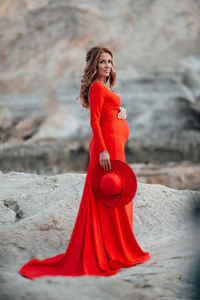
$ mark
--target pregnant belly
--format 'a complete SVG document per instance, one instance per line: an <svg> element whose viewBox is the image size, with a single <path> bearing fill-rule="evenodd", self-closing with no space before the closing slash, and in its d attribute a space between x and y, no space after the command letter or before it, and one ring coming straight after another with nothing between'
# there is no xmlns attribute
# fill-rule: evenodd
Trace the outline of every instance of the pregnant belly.
<svg viewBox="0 0 200 300"><path fill-rule="evenodd" d="M125 153L124 148L129 136L129 127L128 123L126 119L113 118L109 118L109 120L101 120L101 127L103 138L105 142L108 151L110 155L110 159L116 159L120 160L125 161ZM99 163L99 152L98 145L95 141L94 136L92 136L89 146L90 160L91 164L95 163Z"/></svg>
<svg viewBox="0 0 200 300"><path fill-rule="evenodd" d="M127 142L129 135L129 127L128 123L126 119L112 118L109 120L101 120L101 127L102 133L105 138L109 136L115 137L121 140L121 142L125 144Z"/></svg>

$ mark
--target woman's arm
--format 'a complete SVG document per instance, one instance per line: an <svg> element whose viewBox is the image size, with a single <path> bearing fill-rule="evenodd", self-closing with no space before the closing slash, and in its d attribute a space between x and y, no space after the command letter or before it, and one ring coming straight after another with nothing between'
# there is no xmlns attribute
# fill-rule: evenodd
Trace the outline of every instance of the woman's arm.
<svg viewBox="0 0 200 300"><path fill-rule="evenodd" d="M93 132L94 137L97 142L99 146L100 151L98 152L106 151L108 151L107 150L103 137L100 125L100 120L103 106L107 92L105 88L100 84L96 82L92 84L92 85L89 92L90 112L90 122Z"/></svg>

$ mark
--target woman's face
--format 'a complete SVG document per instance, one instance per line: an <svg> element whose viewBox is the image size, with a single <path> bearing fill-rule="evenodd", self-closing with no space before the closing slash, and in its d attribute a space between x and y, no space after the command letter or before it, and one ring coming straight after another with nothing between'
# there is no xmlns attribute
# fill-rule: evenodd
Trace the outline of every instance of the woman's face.
<svg viewBox="0 0 200 300"><path fill-rule="evenodd" d="M97 66L97 74L96 74L98 78L102 77L106 77L109 76L110 72L112 68L112 58L109 53L104 52L100 54L99 60Z"/></svg>

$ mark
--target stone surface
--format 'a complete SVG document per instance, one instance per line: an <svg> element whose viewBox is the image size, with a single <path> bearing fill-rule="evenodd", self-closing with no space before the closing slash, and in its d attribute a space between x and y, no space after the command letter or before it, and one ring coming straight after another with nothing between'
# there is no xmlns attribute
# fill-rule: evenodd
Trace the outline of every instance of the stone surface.
<svg viewBox="0 0 200 300"><path fill-rule="evenodd" d="M65 277L45 277L32 281L20 275L18 271L22 264L34 257L42 259L64 252L69 241L79 207L86 174L64 174L53 176L45 176L14 171L4 174L0 173L1 188L0 197L0 213L1 217L0 238L0 299L59 299L78 299L81 294L82 299L148 299L183 299L188 300L194 286L193 278L196 256L200 248L196 234L200 232L199 228L194 226L193 215L194 203L199 203L200 197L200 192L187 190L180 191L157 184L147 184L138 182L138 189L133 202L133 231L141 247L151 253L151 259L143 264L128 268L124 268L116 275L105 278L96 276L89 277L83 276L75 278Z"/></svg>
<svg viewBox="0 0 200 300"><path fill-rule="evenodd" d="M54 96L50 96L49 100L43 103L40 97L26 105L23 97L14 96L10 103L6 98L1 100L3 106L10 110L14 101L16 106L12 110L12 119L13 125L2 130L1 135L0 154L1 170L6 172L12 170L27 172L32 172L33 160L36 172L41 173L56 169L60 172L73 171L82 171L87 163L89 142L92 132L89 122L89 110L83 109L74 101L78 88L70 90L70 86L63 81L59 86ZM133 75L130 70L121 74L121 80L116 87L116 92L121 96L122 104L127 110L127 119L130 130L130 135L125 149L128 163L155 163L179 162L186 160L195 163L200 163L200 123L198 119L198 114L193 112L195 103L181 86L178 81L178 77L172 74L167 76L162 74L156 75L152 73ZM65 161L68 168L60 169L59 164L60 157ZM40 105L42 109L40 113L36 113ZM78 156L80 166L76 165ZM124 77L125 73L129 80ZM26 108L26 113L22 108Z"/></svg>
<svg viewBox="0 0 200 300"><path fill-rule="evenodd" d="M74 0L72 1L34 0L0 1L0 21L1 35L0 40L1 50L0 63L3 70L0 75L0 91L12 93L34 90L46 91L54 89L61 78L65 76L70 77L73 71L82 71L84 66L85 50L97 43L109 45L116 54L116 68L123 69L130 65L140 68L149 70L162 68L164 69L177 68L180 60L189 54L194 56L199 55L200 41L200 22L199 17L200 5L198 0L183 0L179 1L171 0L166 2L150 0L124 1L117 0L113 2Z"/></svg>
<svg viewBox="0 0 200 300"><path fill-rule="evenodd" d="M200 164L194 164L186 161L181 163L175 163L171 162L164 164L155 165L151 163L149 164L138 163L130 165L135 173L139 182L151 184L160 184L176 189L183 189L196 190L200 191Z"/></svg>

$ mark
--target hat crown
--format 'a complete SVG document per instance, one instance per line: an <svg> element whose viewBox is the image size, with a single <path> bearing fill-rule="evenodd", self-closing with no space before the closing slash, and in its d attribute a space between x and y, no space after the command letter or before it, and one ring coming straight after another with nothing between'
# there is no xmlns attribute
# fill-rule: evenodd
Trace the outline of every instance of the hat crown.
<svg viewBox="0 0 200 300"><path fill-rule="evenodd" d="M105 194L110 195L117 195L122 192L123 185L121 177L119 172L115 171L117 172L110 172L101 177L100 183L100 187Z"/></svg>

